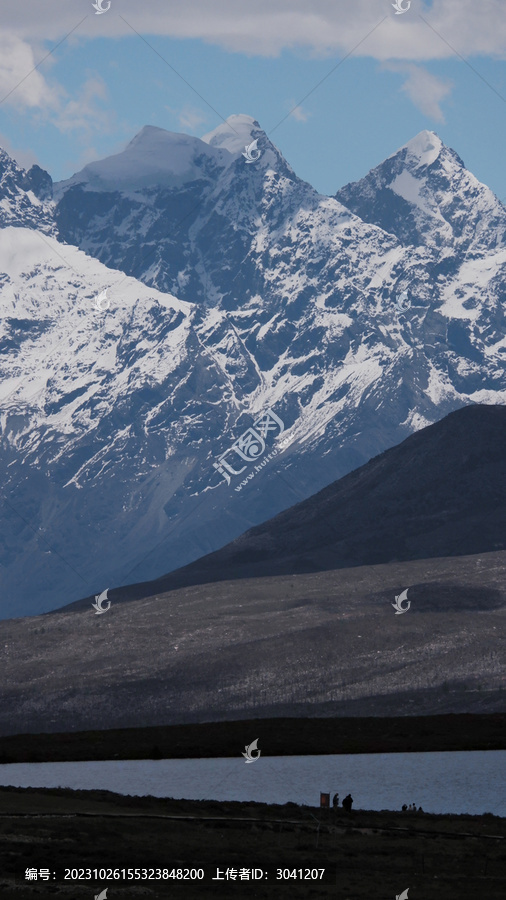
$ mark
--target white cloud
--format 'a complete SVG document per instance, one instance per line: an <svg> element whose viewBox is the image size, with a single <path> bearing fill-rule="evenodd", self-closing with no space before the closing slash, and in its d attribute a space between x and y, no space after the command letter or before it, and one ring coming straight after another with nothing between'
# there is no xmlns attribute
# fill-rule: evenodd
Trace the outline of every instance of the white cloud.
<svg viewBox="0 0 506 900"><path fill-rule="evenodd" d="M35 68L36 62L32 47L27 43L14 34L4 32L0 34L0 104L4 102L22 109L31 108L43 109L54 108L58 102L58 90L50 87L41 72Z"/></svg>
<svg viewBox="0 0 506 900"><path fill-rule="evenodd" d="M74 29L69 41L102 36L120 38L133 35L128 23L143 35L164 35L179 38L201 39L230 51L254 55L277 55L289 48L303 48L317 55L338 55L348 52L361 41L354 54L382 60L395 59L418 61L450 57L454 53L445 40L462 55L491 54L504 57L506 50L506 19L503 0L487 0L486 5L475 0L413 0L410 10L402 16L396 16L389 0L311 0L245 0L193 0L189 4L176 0L151 0L148 4L133 0L112 0L111 12L98 16L94 15L91 0L47 0L25 0L21 3L0 0L0 16L4 26L28 42L44 40L56 42ZM381 22L380 26L367 38L368 33ZM419 16L429 21L430 28Z"/></svg>
<svg viewBox="0 0 506 900"><path fill-rule="evenodd" d="M148 38L152 35L205 41L229 52L255 56L277 56L288 50L337 61L347 55L372 58L385 63L403 62L410 65L404 89L418 108L437 121L444 121L440 102L450 93L450 83L439 80L414 64L438 59L487 55L504 59L506 55L506 29L505 0L487 0L486 8L477 0L414 0L410 10L402 16L396 16L390 0L313 0L245 0L194 0L188 4L177 0L150 0L149 4L133 0L113 0L109 13L95 17L91 0L25 0L21 3L0 0L0 15L3 25L10 32L0 37L0 88L3 96L12 91L6 102L22 109L33 108L55 114L55 125L65 131L71 128L93 128L93 122L103 122L96 103L103 98L98 85L88 81L82 92L83 110L70 101L64 89L55 82L49 82L40 69L35 70L34 44L39 60L61 41L69 44L101 37L136 40L135 30ZM198 121L200 110L189 108L180 111L180 126L192 130L206 120ZM305 113L300 110L293 113L294 118L304 122ZM44 64L44 70L57 58L52 54ZM479 72L479 61L474 60L474 64Z"/></svg>
<svg viewBox="0 0 506 900"><path fill-rule="evenodd" d="M184 106L178 114L178 122L180 127L186 131L194 131L199 126L208 121L208 116L203 111L190 106Z"/></svg>
<svg viewBox="0 0 506 900"><path fill-rule="evenodd" d="M311 113L306 112L302 106L303 105L296 105L296 101L292 99L293 100L287 101L286 105L291 117L300 122L307 122Z"/></svg>
<svg viewBox="0 0 506 900"><path fill-rule="evenodd" d="M111 130L111 113L100 109L97 101L106 99L107 93L105 85L101 78L92 73L87 76L75 99L70 98L66 90L54 79L48 80L41 70L52 66L56 60L51 56L46 58L48 51L36 45L36 50L16 35L0 31L0 105L5 104L25 113L29 111L35 115L39 121L50 117L52 124L63 133L78 130L88 133L99 130Z"/></svg>
<svg viewBox="0 0 506 900"><path fill-rule="evenodd" d="M56 126L62 133L66 133L77 130L84 132L90 135L97 131L104 132L104 130L109 131L111 126L111 112L100 108L98 101L107 99L107 88L101 77L90 73L79 91L76 99L62 98L53 121Z"/></svg>
<svg viewBox="0 0 506 900"><path fill-rule="evenodd" d="M413 103L424 115L441 123L446 122L440 104L451 92L454 82L441 79L428 72L425 68L414 64L399 63L395 64L389 63L383 67L389 70L397 72L406 73L408 77L402 87Z"/></svg>

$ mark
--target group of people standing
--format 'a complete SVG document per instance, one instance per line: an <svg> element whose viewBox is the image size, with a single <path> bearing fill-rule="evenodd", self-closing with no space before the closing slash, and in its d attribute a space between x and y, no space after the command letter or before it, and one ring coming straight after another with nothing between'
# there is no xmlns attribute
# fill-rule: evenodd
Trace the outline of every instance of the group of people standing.
<svg viewBox="0 0 506 900"><path fill-rule="evenodd" d="M349 793L342 801L342 807L346 812L350 812L352 808L353 799ZM417 811L416 803L413 803L408 806L405 804L403 804L402 809L403 813L405 811L423 812L422 806L419 806ZM332 805L335 810L339 808L339 796L337 792L333 795Z"/></svg>
<svg viewBox="0 0 506 900"><path fill-rule="evenodd" d="M343 798L342 803L343 808L346 812L350 812L353 804L353 799L349 793L347 796ZM335 793L333 799L332 804L334 809L337 809L339 806L339 797L338 793Z"/></svg>

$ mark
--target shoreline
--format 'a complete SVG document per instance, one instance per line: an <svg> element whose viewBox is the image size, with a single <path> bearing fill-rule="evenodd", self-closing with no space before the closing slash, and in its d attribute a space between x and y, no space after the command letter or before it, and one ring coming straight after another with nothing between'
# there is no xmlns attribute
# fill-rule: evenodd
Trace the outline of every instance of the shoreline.
<svg viewBox="0 0 506 900"><path fill-rule="evenodd" d="M257 737L260 742L259 746L271 756L461 751L506 749L506 713L488 714L449 714L438 716L344 718L272 718L76 732L8 735L0 738L0 764L35 762L93 761L111 759L158 759L233 758Z"/></svg>

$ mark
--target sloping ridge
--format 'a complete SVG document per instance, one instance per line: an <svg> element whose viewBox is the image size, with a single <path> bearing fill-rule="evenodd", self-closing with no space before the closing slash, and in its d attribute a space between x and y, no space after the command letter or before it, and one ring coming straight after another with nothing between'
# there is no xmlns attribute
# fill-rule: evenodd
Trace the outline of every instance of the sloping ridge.
<svg viewBox="0 0 506 900"><path fill-rule="evenodd" d="M167 580L173 587L226 579L306 572L418 559L466 555L502 549L506 546L506 408L497 406L469 406L452 413L439 422L411 435L399 445L375 457L366 464L313 496L249 531L223 548L169 575Z"/></svg>
<svg viewBox="0 0 506 900"><path fill-rule="evenodd" d="M227 580L312 572L430 558L455 557L500 550L506 548L506 407L474 404L453 412L440 421L419 431L313 496L248 531L224 547L158 579L119 589L118 599L136 599L183 587ZM67 607L79 608L88 603L87 598Z"/></svg>

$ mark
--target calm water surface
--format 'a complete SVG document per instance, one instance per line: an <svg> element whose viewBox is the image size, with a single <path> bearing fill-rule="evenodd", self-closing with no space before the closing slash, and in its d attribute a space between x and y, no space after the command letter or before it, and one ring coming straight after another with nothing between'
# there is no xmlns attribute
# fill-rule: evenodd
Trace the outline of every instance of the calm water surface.
<svg viewBox="0 0 506 900"><path fill-rule="evenodd" d="M480 814L489 812L506 817L506 751L457 752L407 753L274 757L263 755L254 763L246 764L243 758L175 760L139 760L18 764L0 765L0 784L27 787L69 787L75 789L104 789L123 794L193 799L248 800L281 804L290 801L301 804L318 805L320 791L338 792L341 799L350 791L354 800L354 808L375 809L400 809L402 805L414 802L426 812Z"/></svg>

